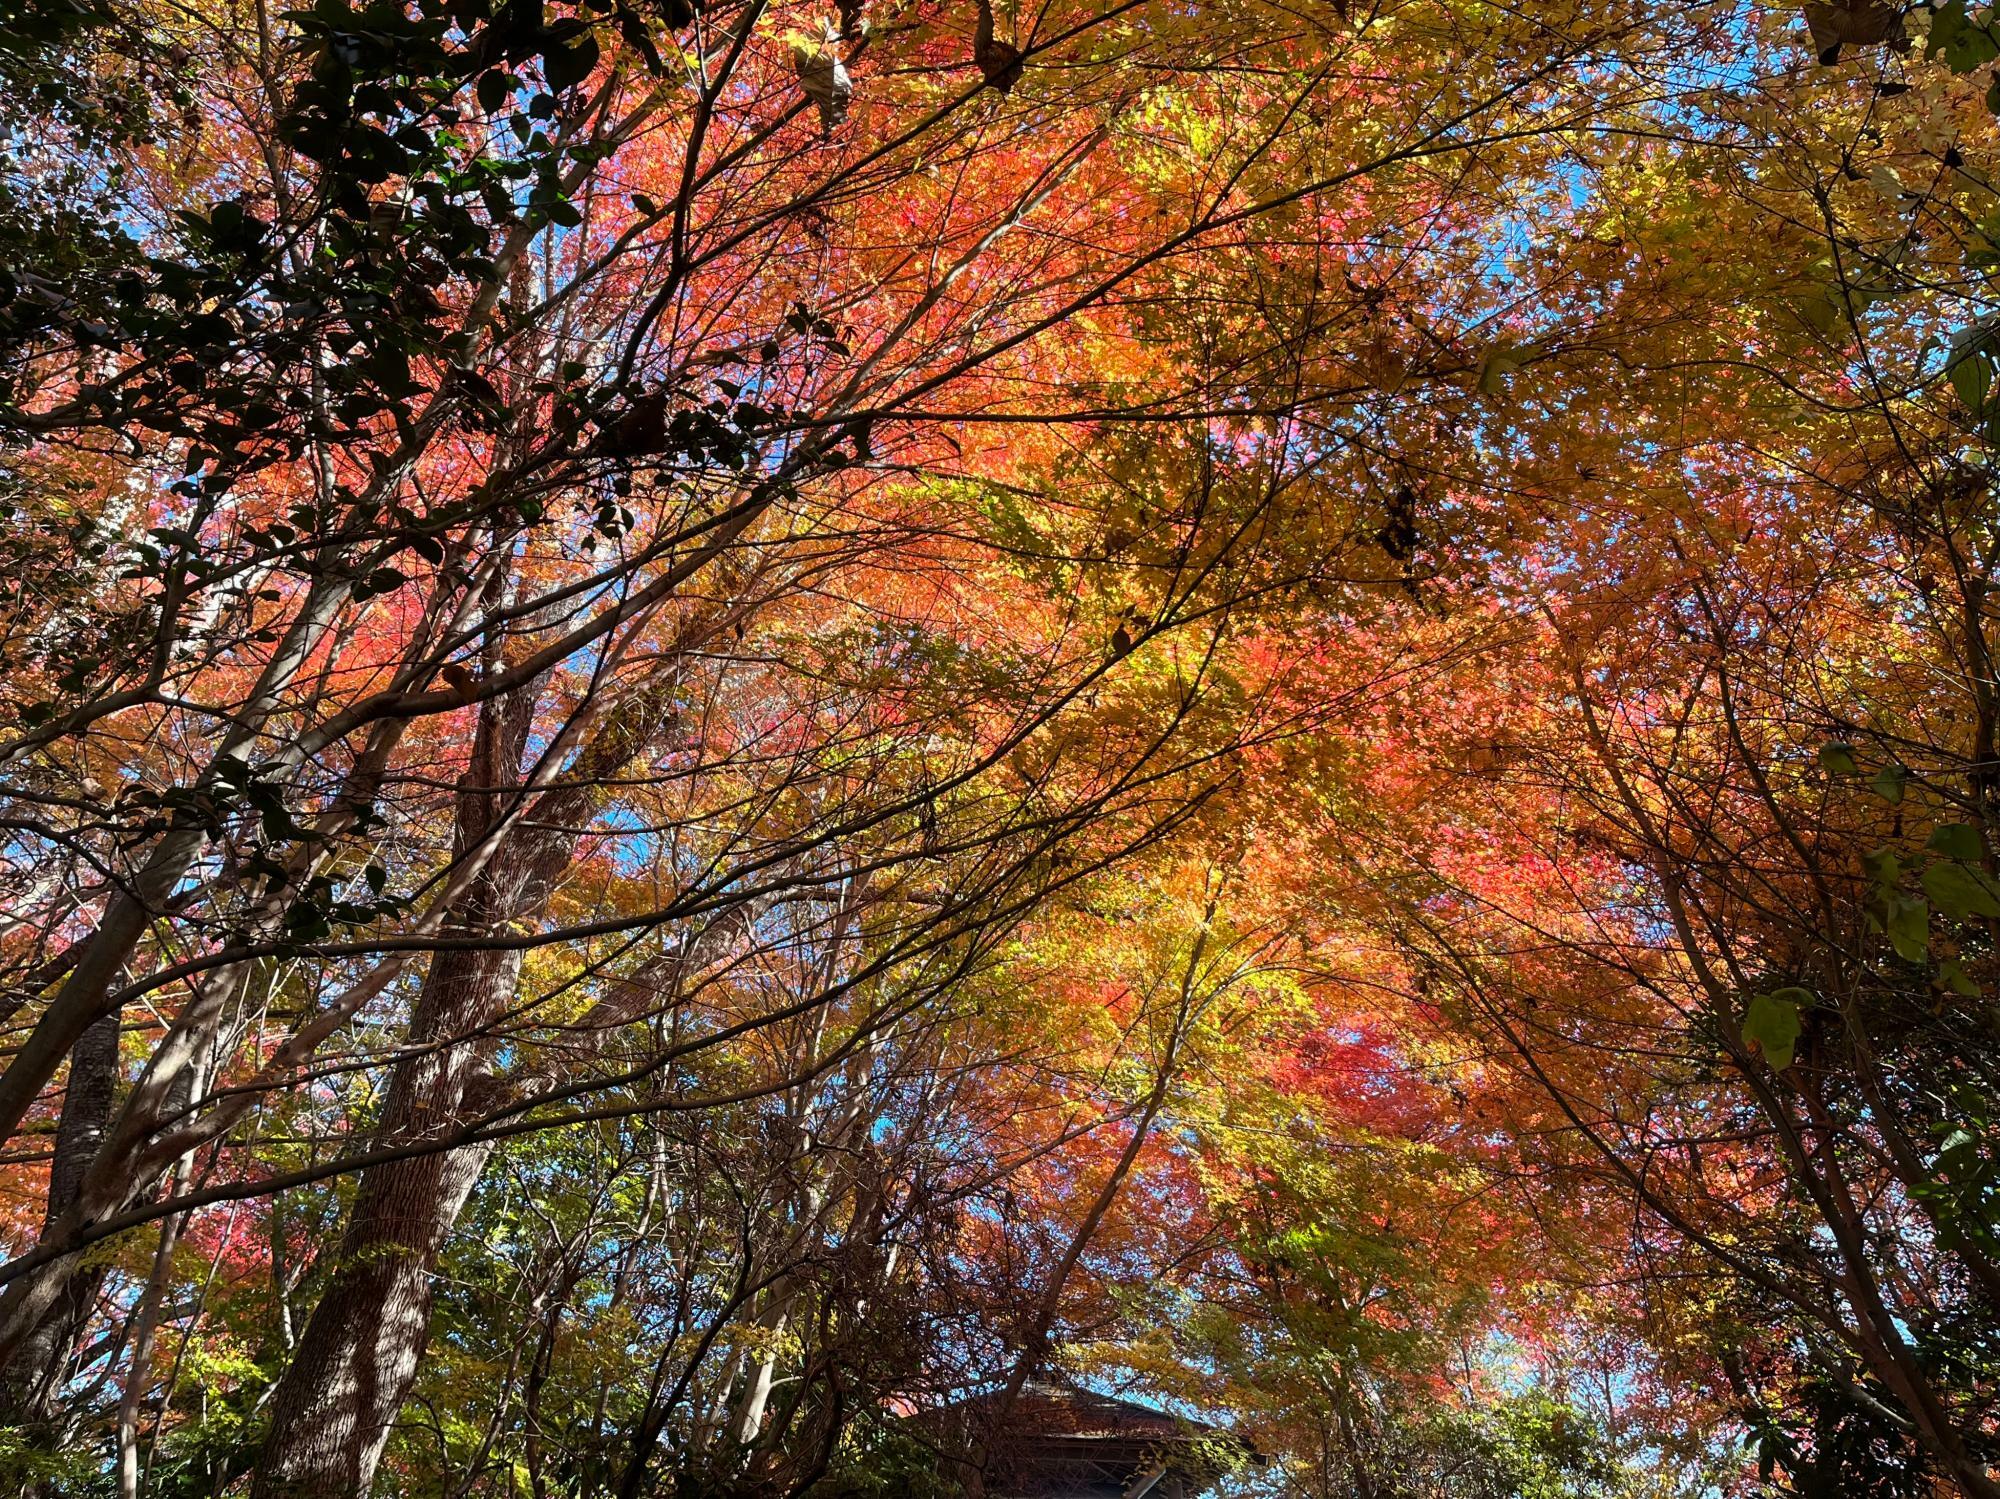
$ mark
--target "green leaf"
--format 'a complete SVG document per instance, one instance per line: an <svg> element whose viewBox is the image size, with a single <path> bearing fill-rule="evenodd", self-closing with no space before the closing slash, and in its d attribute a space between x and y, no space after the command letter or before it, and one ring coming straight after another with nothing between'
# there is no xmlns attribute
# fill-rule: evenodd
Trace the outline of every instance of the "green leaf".
<svg viewBox="0 0 2000 1499"><path fill-rule="evenodd" d="M1963 997L1976 998L1981 993L1979 985L1966 974L1960 961L1954 958L1945 960L1938 965L1938 981L1946 988Z"/></svg>
<svg viewBox="0 0 2000 1499"><path fill-rule="evenodd" d="M1976 863L1983 857L1983 840L1977 827L1967 824L1944 824L1936 827L1931 834L1926 846L1932 852L1966 863Z"/></svg>
<svg viewBox="0 0 2000 1499"><path fill-rule="evenodd" d="M1884 890L1893 889L1901 872L1901 862L1893 852L1887 849L1876 849L1862 856L1861 862L1864 869L1876 886Z"/></svg>
<svg viewBox="0 0 2000 1499"><path fill-rule="evenodd" d="M1805 992L1788 989L1771 994L1759 994L1750 1000L1742 1027L1744 1042L1755 1044L1767 1063L1775 1069L1784 1069L1794 1061L1796 1043L1802 1028L1799 1005L1791 999L1779 996Z"/></svg>
<svg viewBox="0 0 2000 1499"><path fill-rule="evenodd" d="M1983 875L1956 862L1937 862L1924 869L1921 880L1925 892L1941 911L1961 920L1971 916L2000 917L2000 900L1989 887Z"/></svg>
<svg viewBox="0 0 2000 1499"><path fill-rule="evenodd" d="M1887 902L1886 933L1895 952L1910 963L1921 963L1927 958L1929 945L1929 907L1925 901L1891 896Z"/></svg>
<svg viewBox="0 0 2000 1499"><path fill-rule="evenodd" d="M1992 386L1992 370L1985 358L1976 353L1967 353L1956 359L1949 367L1947 373L1952 387L1968 410L1976 414L1984 410Z"/></svg>
<svg viewBox="0 0 2000 1499"><path fill-rule="evenodd" d="M436 536L420 531L411 531L403 534L402 544L414 551L425 560L434 564L443 562L446 555L444 544Z"/></svg>
<svg viewBox="0 0 2000 1499"><path fill-rule="evenodd" d="M544 54L543 75L551 90L559 91L583 82L595 67L599 56L599 46L594 37L585 34L571 47L552 47Z"/></svg>
<svg viewBox="0 0 2000 1499"><path fill-rule="evenodd" d="M1947 0L1934 11L1925 51L1926 58L1941 56L1953 73L1964 74L2000 57L2000 46L1989 27L1974 23L1969 15L1967 0Z"/></svg>
<svg viewBox="0 0 2000 1499"><path fill-rule="evenodd" d="M1870 782L1875 793L1893 805L1902 802L1908 772L1903 766L1893 763L1883 767Z"/></svg>
<svg viewBox="0 0 2000 1499"><path fill-rule="evenodd" d="M1489 352L1482 361L1477 378L1477 388L1481 394L1498 396L1506 392L1509 378L1521 368L1521 362L1512 352L1496 349Z"/></svg>
<svg viewBox="0 0 2000 1499"><path fill-rule="evenodd" d="M1823 337L1833 335L1845 319L1845 308L1837 291L1830 288L1814 287L1796 300L1795 309L1809 328Z"/></svg>
<svg viewBox="0 0 2000 1499"><path fill-rule="evenodd" d="M1938 1155L1935 1165L1938 1169L1954 1174L1972 1174L1980 1170L1980 1137L1964 1127L1956 1127L1949 1130L1939 1142Z"/></svg>
<svg viewBox="0 0 2000 1499"><path fill-rule="evenodd" d="M1845 742L1833 741L1822 745L1818 752L1819 763L1824 771L1831 775L1850 776L1859 774L1859 767L1851 745Z"/></svg>
<svg viewBox="0 0 2000 1499"><path fill-rule="evenodd" d="M379 567L355 584L354 597L359 601L377 595L391 592L402 586L406 579L400 571L391 567Z"/></svg>

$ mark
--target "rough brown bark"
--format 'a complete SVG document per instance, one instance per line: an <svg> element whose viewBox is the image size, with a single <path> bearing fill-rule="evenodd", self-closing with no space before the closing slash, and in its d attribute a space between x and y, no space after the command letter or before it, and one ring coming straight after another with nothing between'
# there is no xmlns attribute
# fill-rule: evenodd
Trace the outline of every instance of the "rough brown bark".
<svg viewBox="0 0 2000 1499"><path fill-rule="evenodd" d="M377 1165L365 1172L332 1275L273 1398L270 1429L252 1491L253 1499L350 1499L367 1494L395 1417L416 1376L427 1343L436 1260L493 1147L482 1143ZM407 1035L414 1054L395 1067L376 1136L383 1144L449 1136L476 1113L494 1042L485 1034L513 1003L520 966L519 952L445 951L433 959ZM469 935L537 917L576 853L577 831L593 816L601 779L626 762L664 720L671 679L665 675L610 715L571 771L570 783L546 792L511 830L453 928ZM488 702L457 813L460 846L468 848L491 834L517 791L532 706L533 688L518 697Z"/></svg>
<svg viewBox="0 0 2000 1499"><path fill-rule="evenodd" d="M436 1258L485 1161L489 1147L473 1146L389 1163L365 1173L331 1281L317 1304L271 1405L271 1427L252 1491L256 1499L346 1499L367 1494L397 1411L411 1386L427 1343ZM480 1060L473 1046L442 1047L399 1069L392 1082L380 1131L384 1139L416 1139L455 1123ZM482 1005L503 984L510 993L512 963L487 953L436 964L424 992L413 1042L420 1045L456 1031L465 1006Z"/></svg>
<svg viewBox="0 0 2000 1499"><path fill-rule="evenodd" d="M364 1172L333 1271L272 1400L270 1428L252 1489L253 1499L357 1499L368 1492L398 1410L413 1381L427 1342L436 1258L486 1158L488 1147L474 1146L391 1161ZM380 1143L414 1143L447 1135L463 1121L470 1085L484 1070L489 1044L470 1039L497 1018L515 990L519 953L447 949L432 960L406 1035L413 1052L394 1068L375 1136ZM456 813L459 850L469 850L493 834L516 785L532 707L532 691L486 703ZM490 864L468 896L465 913L449 929L477 935L516 915L535 862L517 839Z"/></svg>
<svg viewBox="0 0 2000 1499"><path fill-rule="evenodd" d="M77 1268L63 1279L60 1292L50 1301L0 1376L0 1422L49 1438L61 1391L103 1273ZM120 1019L116 1014L103 1016L86 1028L71 1050L68 1085L57 1128L47 1202L47 1221L52 1224L74 1201L108 1126L116 1089Z"/></svg>

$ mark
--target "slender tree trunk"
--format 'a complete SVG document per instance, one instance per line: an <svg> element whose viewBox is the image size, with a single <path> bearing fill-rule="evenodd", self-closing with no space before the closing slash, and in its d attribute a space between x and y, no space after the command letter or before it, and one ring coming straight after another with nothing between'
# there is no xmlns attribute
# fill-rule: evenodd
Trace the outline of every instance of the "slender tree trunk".
<svg viewBox="0 0 2000 1499"><path fill-rule="evenodd" d="M176 1212L162 1221L149 1278L131 1319L129 1361L118 1407L115 1432L119 1499L139 1499L145 1476L139 1453L139 1425L143 1399L150 1383L153 1354L176 1249L186 1225L186 1214ZM205 1060L180 1072L169 1093L172 1106L182 1107L202 1090L209 1070ZM179 1158L168 1174L168 1194L174 1195L184 1185L195 1160L193 1152Z"/></svg>
<svg viewBox="0 0 2000 1499"><path fill-rule="evenodd" d="M43 1310L0 1376L0 1422L33 1431L46 1440L75 1349L103 1274L74 1268ZM116 1088L120 1019L116 1014L101 1017L86 1028L71 1050L68 1083L58 1124L47 1201L47 1221L53 1223L74 1201L109 1123Z"/></svg>
<svg viewBox="0 0 2000 1499"><path fill-rule="evenodd" d="M96 931L84 941L77 960L18 1051L0 1071L0 1134L12 1135L68 1052L86 1031L105 1017L111 986L167 900L207 841L206 829L182 819L158 841L129 885L111 896ZM206 791L217 784L218 768L226 761L241 763L263 725L278 710L282 697L347 595L347 585L330 579L315 588L264 671L255 691L233 718L234 725L195 787Z"/></svg>
<svg viewBox="0 0 2000 1499"><path fill-rule="evenodd" d="M118 1406L116 1428L118 1499L139 1499L143 1476L139 1450L140 1420L144 1398L149 1384L154 1347L169 1275L185 1221L184 1215L173 1214L162 1222L150 1276L135 1314L127 1375Z"/></svg>
<svg viewBox="0 0 2000 1499"><path fill-rule="evenodd" d="M307 1324L271 1405L271 1427L251 1493L255 1499L356 1499L368 1492L395 1418L416 1376L428 1339L435 1261L491 1150L482 1144L381 1164L365 1173L329 1283ZM383 1140L411 1141L449 1131L460 1121L469 1087L483 1064L480 1046L439 1046L396 1069L377 1136ZM423 1048L458 1032L511 996L519 958L512 953L440 953L423 990L410 1041Z"/></svg>
<svg viewBox="0 0 2000 1499"><path fill-rule="evenodd" d="M493 1147L489 1142L378 1165L365 1172L330 1281L305 1328L273 1400L270 1431L252 1491L253 1499L355 1499L367 1493L395 1417L414 1380L427 1343L436 1260ZM417 1053L394 1069L376 1139L397 1144L447 1136L473 1116L474 1086L487 1078L493 1042L480 1033L504 1016L516 996L520 953L458 950L434 957L407 1036ZM451 925L460 934L477 934L538 917L576 850L576 832L594 813L598 778L617 770L661 723L669 709L665 678L612 714L573 768L575 783L547 793L512 831L468 899L465 917ZM537 688L529 686L519 696L488 703L458 812L460 847L469 848L491 835L521 779L521 764Z"/></svg>
<svg viewBox="0 0 2000 1499"><path fill-rule="evenodd" d="M387 1162L364 1172L331 1275L272 1398L269 1432L252 1489L253 1498L358 1499L369 1491L393 1422L413 1381L427 1343L435 1262L490 1149L474 1146ZM513 994L520 954L455 948L435 954L414 1008L406 1040L414 1052L394 1067L375 1138L381 1144L412 1144L446 1136L462 1123L470 1085L483 1071L490 1042L468 1040L497 1018ZM537 691L533 688L485 702L455 814L458 851L465 854L499 832L508 804L521 782L521 759ZM467 893L463 913L446 925L454 935L478 935L515 915L525 873L517 849L503 847ZM489 668L498 664L499 641L489 641ZM504 605L504 593L494 593L488 607Z"/></svg>
<svg viewBox="0 0 2000 1499"><path fill-rule="evenodd" d="M307 1323L272 1402L271 1425L252 1492L253 1499L357 1499L368 1492L395 1417L415 1378L427 1343L436 1260L493 1147L485 1143L379 1165L365 1171L331 1280ZM559 785L544 792L509 830L451 930L469 936L540 918L604 794L601 785L659 732L672 715L673 667L657 670L603 718ZM476 1113L474 1086L487 1081L493 1041L483 1034L514 1002L521 954L460 949L435 956L413 1015L408 1040L418 1051L395 1068L376 1139L399 1144L448 1136ZM466 850L491 837L523 788L522 762L540 687L538 679L485 705L457 812L459 845ZM692 626L681 644L695 644L736 616L736 611ZM600 1008L617 1013L632 997L617 993ZM443 1045L452 1036L478 1039Z"/></svg>

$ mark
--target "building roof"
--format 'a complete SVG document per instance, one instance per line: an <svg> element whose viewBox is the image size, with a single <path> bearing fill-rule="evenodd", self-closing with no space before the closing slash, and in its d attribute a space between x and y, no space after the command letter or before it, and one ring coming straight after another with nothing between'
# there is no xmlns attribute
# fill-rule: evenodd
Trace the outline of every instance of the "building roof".
<svg viewBox="0 0 2000 1499"><path fill-rule="evenodd" d="M1213 1429L1205 1423L1186 1419L1141 1403L1102 1394L1072 1384L1035 1380L1024 1387L1005 1422L1011 1433L1039 1436L1159 1441L1192 1441ZM975 1397L975 1402L995 1397Z"/></svg>
<svg viewBox="0 0 2000 1499"><path fill-rule="evenodd" d="M985 1438L989 1494L1015 1499L1108 1499L1131 1492L1149 1476L1158 1483L1144 1483L1143 1492L1189 1496L1203 1492L1227 1464L1226 1457L1202 1439L1219 1435L1211 1425L1065 1382L1043 1380L1028 1383L999 1420L999 1393L976 1395L950 1408L951 1423Z"/></svg>

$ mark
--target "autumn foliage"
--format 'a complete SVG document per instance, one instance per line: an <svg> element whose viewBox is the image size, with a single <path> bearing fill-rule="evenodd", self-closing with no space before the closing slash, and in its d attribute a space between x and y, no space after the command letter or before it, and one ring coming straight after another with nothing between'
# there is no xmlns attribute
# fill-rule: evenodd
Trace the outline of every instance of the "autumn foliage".
<svg viewBox="0 0 2000 1499"><path fill-rule="evenodd" d="M1008 1415L1047 1380L1122 1392L1207 1423L1230 1491L1310 1496L2000 1495L2000 676L1996 676L2000 18L1958 0L1928 5L1271 0L408 0L13 0L0 14L0 1343L0 1483L23 1495L981 1495Z"/></svg>

